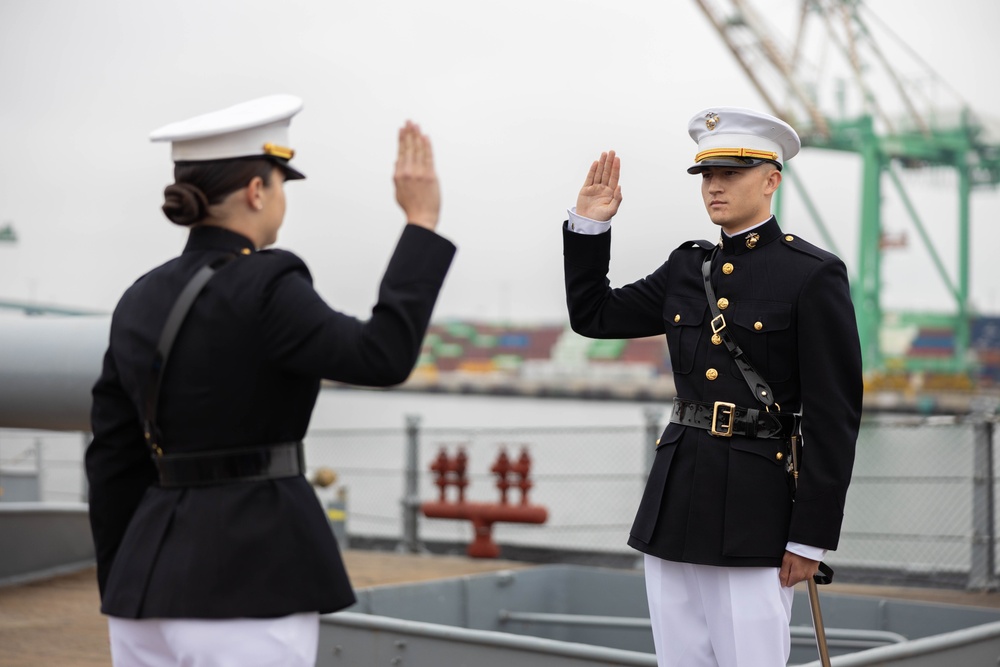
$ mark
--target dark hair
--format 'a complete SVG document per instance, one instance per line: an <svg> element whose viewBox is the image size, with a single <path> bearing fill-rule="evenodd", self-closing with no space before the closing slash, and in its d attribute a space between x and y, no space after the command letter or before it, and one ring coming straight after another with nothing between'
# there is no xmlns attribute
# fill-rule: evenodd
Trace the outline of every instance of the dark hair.
<svg viewBox="0 0 1000 667"><path fill-rule="evenodd" d="M167 218L178 225L189 226L198 223L208 215L208 207L219 203L228 195L246 186L255 177L261 177L265 186L270 185L271 174L276 165L266 158L242 158L192 162L176 162L174 170L175 182L164 189L164 202L162 209Z"/></svg>

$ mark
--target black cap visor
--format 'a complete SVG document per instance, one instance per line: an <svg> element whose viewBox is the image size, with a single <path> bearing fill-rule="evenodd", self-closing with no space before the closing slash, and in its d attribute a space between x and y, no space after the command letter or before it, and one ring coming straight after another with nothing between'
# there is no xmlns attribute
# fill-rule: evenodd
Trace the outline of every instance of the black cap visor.
<svg viewBox="0 0 1000 667"><path fill-rule="evenodd" d="M269 159L275 163L283 172L286 181L306 179L306 177L303 173L290 166L286 160L274 157L269 157Z"/></svg>
<svg viewBox="0 0 1000 667"><path fill-rule="evenodd" d="M714 157L697 163L686 170L690 174L698 174L703 172L707 168L713 167L736 168L749 168L758 166L765 163L773 164L780 172L781 168L781 164L776 161L762 159L742 157Z"/></svg>

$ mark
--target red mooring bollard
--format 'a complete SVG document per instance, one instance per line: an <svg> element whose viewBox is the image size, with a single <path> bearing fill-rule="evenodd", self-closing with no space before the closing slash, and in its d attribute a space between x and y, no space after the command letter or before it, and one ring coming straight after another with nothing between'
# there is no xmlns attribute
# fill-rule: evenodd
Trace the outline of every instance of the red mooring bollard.
<svg viewBox="0 0 1000 667"><path fill-rule="evenodd" d="M528 492L534 485L529 479L531 460L526 448L522 448L519 458L512 464L503 446L490 470L498 477L496 485L500 492L500 503L465 502L464 492L469 483L466 474L468 458L464 449L460 447L455 457L449 457L443 446L430 468L436 473L435 483L439 488L439 500L435 502L426 502L421 505L421 512L428 518L458 519L471 521L474 529L474 539L467 549L468 556L478 558L497 558L501 548L492 540L492 525L497 522L528 523L540 524L547 522L547 509L541 506L529 505ZM515 487L521 490L520 505L508 504L508 490ZM449 502L446 497L449 485L458 488L458 501Z"/></svg>

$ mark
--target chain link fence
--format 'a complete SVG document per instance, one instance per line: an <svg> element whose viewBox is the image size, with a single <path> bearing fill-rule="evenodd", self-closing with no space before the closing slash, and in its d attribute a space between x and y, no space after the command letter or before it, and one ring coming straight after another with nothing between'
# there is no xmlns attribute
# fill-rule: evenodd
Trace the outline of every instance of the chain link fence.
<svg viewBox="0 0 1000 667"><path fill-rule="evenodd" d="M531 458L529 504L547 507L549 520L543 525L496 523L492 532L497 543L571 550L626 551L627 530L644 485L646 431L640 427L597 428L422 429L418 431L417 483L419 499L426 501L440 499L440 491L430 466L443 448L452 457L462 448L468 457L466 501L493 504L501 500L496 477L489 471L502 449L514 460L525 450ZM347 497L349 534L413 540L402 534L401 516L408 507L405 465L406 448L414 435L403 429L395 431L311 431L307 440L307 460L310 466L328 466L334 469ZM474 533L469 521L424 518L418 514L417 531L420 540L470 542ZM521 490L515 486L508 491L508 503L521 503ZM447 489L446 500L457 500L457 488ZM320 490L320 498L331 498L338 490Z"/></svg>
<svg viewBox="0 0 1000 667"><path fill-rule="evenodd" d="M426 518L419 513L420 502L437 500L441 494L430 467L442 449L451 457L462 447L468 458L466 500L482 503L499 502L498 478L489 471L502 449L514 461L524 449L531 458L529 503L548 508L546 524L495 523L492 538L503 547L520 547L618 556L618 561L633 553L625 541L641 495L664 413L647 413L647 426L584 428L421 428L417 417L397 428L349 430L315 429L306 436L306 456L310 476L324 466L336 472L336 483L316 491L322 504L346 509L346 529L351 539L372 538L412 551L433 542L467 544L475 537L470 521ZM998 470L994 454L996 416L908 417L875 415L864 419L839 548L826 561L838 570L838 580L996 588L998 572L995 555L1000 527L996 510ZM86 434L0 430L0 500L85 500L82 458ZM22 480L36 476L36 497L17 497L25 487ZM508 502L521 503L521 490L515 486L508 491ZM455 500L458 491L450 488L446 500Z"/></svg>

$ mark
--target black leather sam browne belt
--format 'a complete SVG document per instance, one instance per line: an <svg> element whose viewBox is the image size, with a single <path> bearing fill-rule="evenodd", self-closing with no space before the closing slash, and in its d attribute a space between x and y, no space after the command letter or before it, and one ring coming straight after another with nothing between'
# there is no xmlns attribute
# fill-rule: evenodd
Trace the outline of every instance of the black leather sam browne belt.
<svg viewBox="0 0 1000 667"><path fill-rule="evenodd" d="M764 409L744 408L729 402L717 401L713 403L675 398L670 422L707 430L714 436L724 437L741 436L764 439L787 439L799 434L799 416L793 413L782 413L768 384L753 367L746 355L729 333L725 319L718 307L714 291L711 285L711 263L718 251L717 245L702 263L702 275L708 306L713 317L711 324L713 333L726 348L735 362L749 388Z"/></svg>
<svg viewBox="0 0 1000 667"><path fill-rule="evenodd" d="M799 416L792 413L781 413L737 406L735 404L719 401L712 403L674 398L670 422L707 430L712 435L722 437L742 436L750 438L769 439L787 439L799 431Z"/></svg>
<svg viewBox="0 0 1000 667"><path fill-rule="evenodd" d="M172 454L154 457L159 473L160 485L165 488L206 485L240 481L254 481L296 476L304 470L303 448L301 440L284 443L238 449Z"/></svg>
<svg viewBox="0 0 1000 667"><path fill-rule="evenodd" d="M207 283L217 271L235 259L237 255L225 255L200 268L183 289L171 309L158 342L145 395L143 427L145 439L159 474L160 486L170 488L265 480L298 476L305 471L302 442L298 441L184 453L165 453L160 445L160 433L156 423L157 406L163 374L172 346L184 320L195 300Z"/></svg>

